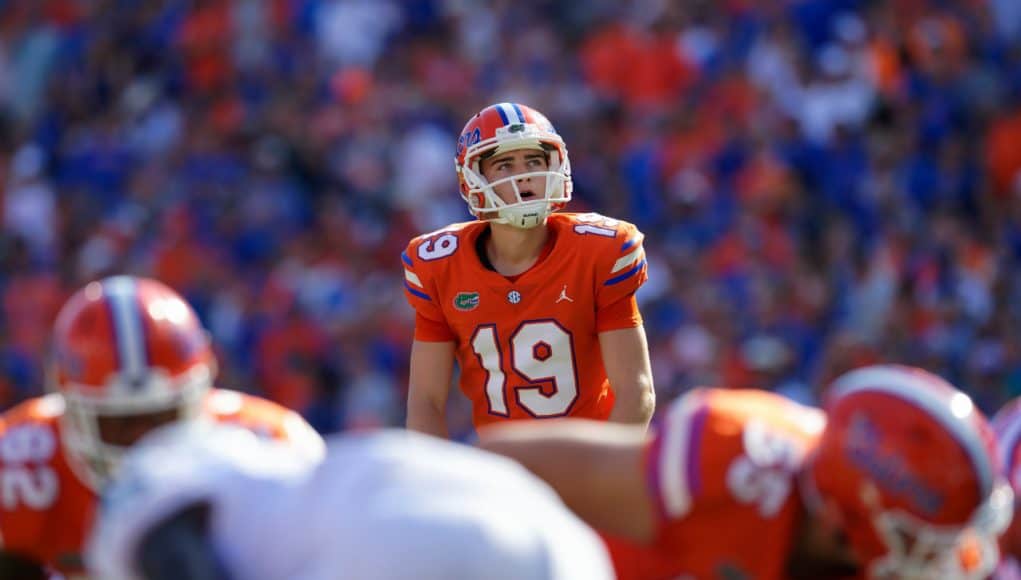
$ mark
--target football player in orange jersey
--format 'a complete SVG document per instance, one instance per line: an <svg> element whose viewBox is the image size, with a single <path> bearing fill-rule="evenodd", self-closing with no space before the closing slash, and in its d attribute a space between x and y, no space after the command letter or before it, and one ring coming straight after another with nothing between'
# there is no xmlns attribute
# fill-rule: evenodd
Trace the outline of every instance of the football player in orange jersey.
<svg viewBox="0 0 1021 580"><path fill-rule="evenodd" d="M994 539L1009 522L1012 493L998 472L994 438L985 419L966 395L934 375L907 366L880 365L850 371L832 383L825 414L764 391L699 388L674 401L650 436L635 428L574 420L545 424L495 426L480 431L482 447L516 458L556 488L571 508L596 528L636 543L609 542L620 579L702 578L984 578L998 558Z"/></svg>
<svg viewBox="0 0 1021 580"><path fill-rule="evenodd" d="M0 578L43 578L56 573L68 578L81 577L83 566L80 555L97 505L97 495L113 473L124 450L148 431L165 423L207 420L237 424L269 437L291 441L298 452L321 456L324 450L321 438L297 414L268 401L236 392L211 388L216 366L211 345L193 310L178 294L158 281L119 275L89 284L74 294L60 310L55 325L50 383L53 393L21 403L0 417Z"/></svg>
<svg viewBox="0 0 1021 580"><path fill-rule="evenodd" d="M554 213L571 199L572 185L566 145L540 112L520 104L502 103L487 107L469 120L457 143L456 162L462 195L477 220L458 224L413 239L403 254L406 298L416 311L415 337L411 353L407 427L439 436L447 436L445 411L455 360L460 366L460 388L472 402L475 426L508 419L574 417L647 424L655 404L646 338L634 294L648 277L642 235L634 225L595 214Z"/></svg>

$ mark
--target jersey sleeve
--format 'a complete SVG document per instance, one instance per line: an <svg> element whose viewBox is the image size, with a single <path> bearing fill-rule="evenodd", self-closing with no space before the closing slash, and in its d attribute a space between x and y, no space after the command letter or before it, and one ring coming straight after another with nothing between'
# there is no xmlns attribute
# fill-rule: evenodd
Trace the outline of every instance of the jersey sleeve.
<svg viewBox="0 0 1021 580"><path fill-rule="evenodd" d="M597 313L596 328L598 333L627 328L634 328L642 325L643 321L637 303L636 297L632 294L621 299L601 309Z"/></svg>
<svg viewBox="0 0 1021 580"><path fill-rule="evenodd" d="M445 317L439 305L436 287L429 274L428 268L421 261L411 258L417 255L416 247L423 242L420 238L415 238L408 246L401 256L404 278L404 293L408 302L418 315L433 321L445 323Z"/></svg>
<svg viewBox="0 0 1021 580"><path fill-rule="evenodd" d="M807 454L826 422L821 411L799 405L772 393L752 390L696 389L671 404L656 432L647 460L650 489L666 521L683 519L696 506L745 510L747 517L760 521L772 519L785 510L793 500L796 476Z"/></svg>
<svg viewBox="0 0 1021 580"><path fill-rule="evenodd" d="M424 316L420 313L416 312L414 335L415 340L429 342L439 342L456 341L456 336L447 323L430 319Z"/></svg>
<svg viewBox="0 0 1021 580"><path fill-rule="evenodd" d="M616 236L612 241L612 246L603 254L604 258L600 260L598 274L600 279L597 295L597 310L603 310L635 292L648 278L646 257L643 245L644 235L632 224L625 222L618 222Z"/></svg>
<svg viewBox="0 0 1021 580"><path fill-rule="evenodd" d="M649 488L663 522L682 518L690 512L695 501L706 492L700 467L703 457L702 441L709 408L704 391L694 390L674 401L655 428L655 433L646 450L646 472Z"/></svg>

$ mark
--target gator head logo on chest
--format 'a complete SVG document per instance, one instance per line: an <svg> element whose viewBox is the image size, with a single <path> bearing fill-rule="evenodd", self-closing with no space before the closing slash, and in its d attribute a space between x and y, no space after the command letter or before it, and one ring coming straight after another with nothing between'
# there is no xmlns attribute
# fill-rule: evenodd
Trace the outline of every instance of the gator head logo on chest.
<svg viewBox="0 0 1021 580"><path fill-rule="evenodd" d="M479 306L480 298L479 292L458 292L454 298L453 303L455 308L460 311L470 311L475 309Z"/></svg>

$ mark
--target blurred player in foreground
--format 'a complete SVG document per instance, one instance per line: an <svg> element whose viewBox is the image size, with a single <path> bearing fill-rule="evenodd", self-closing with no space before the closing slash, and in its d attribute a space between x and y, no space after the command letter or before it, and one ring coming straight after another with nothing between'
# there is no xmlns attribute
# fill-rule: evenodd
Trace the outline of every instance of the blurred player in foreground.
<svg viewBox="0 0 1021 580"><path fill-rule="evenodd" d="M407 427L441 437L449 435L445 413L455 359L460 369L460 388L472 402L474 426L505 420L570 416L647 425L655 406L647 341L634 293L648 279L642 233L632 224L595 214L557 213L571 200L572 186L567 148L546 116L528 106L501 102L487 107L468 120L458 141L455 159L462 195L477 220L456 224L412 239L402 256L406 299L417 312L410 364Z"/></svg>
<svg viewBox="0 0 1021 580"><path fill-rule="evenodd" d="M999 475L991 429L968 397L935 375L905 366L873 366L852 371L838 378L830 388L825 414L764 391L697 389L674 402L651 438L638 429L579 420L498 426L481 431L482 447L513 457L553 485L570 507L596 528L646 545L612 544L617 571L622 579L699 578L984 578L999 558L994 539L1009 522L1012 493Z"/></svg>
<svg viewBox="0 0 1021 580"><path fill-rule="evenodd" d="M1021 518L1017 515L1021 489L1021 398L1015 398L1002 407L992 419L992 426L998 437L1001 463L1005 476L1010 483L1015 494L1014 512L1015 516L1001 543L1004 558L994 577L997 580L1021 580Z"/></svg>
<svg viewBox="0 0 1021 580"><path fill-rule="evenodd" d="M296 414L268 401L234 392L211 388L216 366L210 343L194 312L180 296L158 281L123 276L90 283L69 299L58 315L53 336L52 394L26 401L0 418L0 578L31 579L58 573L72 579L83 571L81 551L96 508L97 496L116 469L123 452L148 431L165 423L213 421L239 424L269 437L288 440L296 453L317 457L323 453L322 439Z"/></svg>
<svg viewBox="0 0 1021 580"><path fill-rule="evenodd" d="M324 461L306 461L279 444L259 440L240 430L219 427L202 429L171 427L152 434L130 452L116 482L109 488L87 556L92 572L105 580L261 579L492 580L613 579L611 563L598 536L566 509L554 491L515 462L473 448L402 430L343 436L330 440Z"/></svg>

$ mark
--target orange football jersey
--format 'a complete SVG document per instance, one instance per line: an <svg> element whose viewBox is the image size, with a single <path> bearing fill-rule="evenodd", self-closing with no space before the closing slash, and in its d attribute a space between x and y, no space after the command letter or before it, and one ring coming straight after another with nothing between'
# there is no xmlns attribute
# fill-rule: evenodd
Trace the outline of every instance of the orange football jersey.
<svg viewBox="0 0 1021 580"><path fill-rule="evenodd" d="M92 522L97 500L97 494L76 476L60 442L59 420L65 410L60 395L52 394L23 402L0 417L0 550L29 558L69 578L85 574L81 554ZM303 448L323 445L321 439L297 414L269 401L232 391L213 389L208 395L205 403L206 413L217 421L241 425L265 436L291 441Z"/></svg>
<svg viewBox="0 0 1021 580"><path fill-rule="evenodd" d="M636 548L609 542L620 579L662 579L675 577L698 579L735 578L778 579L786 577L785 569L802 508L796 478L805 457L817 442L826 421L821 410L806 407L769 392L752 390L697 389L674 401L663 416L646 454L647 479L661 516L659 533L651 547Z"/></svg>
<svg viewBox="0 0 1021 580"><path fill-rule="evenodd" d="M448 326L456 343L456 355L461 369L460 388L472 402L475 426L506 419L541 418L571 416L605 420L613 409L614 395L607 378L598 341L598 332L626 327L599 315L622 300L628 300L647 278L647 266L642 244L643 236L634 225L595 214L553 213L547 220L552 242L547 253L531 269L516 277L506 277L484 266L476 249L478 238L489 227L486 222L476 221L457 224L412 240L403 256L406 297L419 316ZM642 321L629 318L625 324L636 327Z"/></svg>

